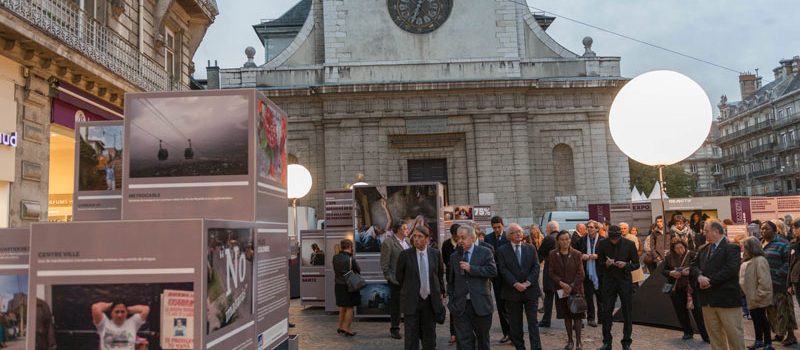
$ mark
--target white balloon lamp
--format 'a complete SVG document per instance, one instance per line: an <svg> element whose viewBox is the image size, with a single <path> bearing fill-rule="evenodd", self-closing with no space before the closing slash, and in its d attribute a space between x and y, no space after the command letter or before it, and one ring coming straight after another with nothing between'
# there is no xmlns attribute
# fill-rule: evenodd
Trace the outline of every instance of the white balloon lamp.
<svg viewBox="0 0 800 350"><path fill-rule="evenodd" d="M293 223L296 234L297 240L299 243L301 239L297 223L297 200L305 196L309 193L313 183L310 172L304 166L297 164L289 164L287 173L288 181L287 197L292 200L293 214Z"/></svg>
<svg viewBox="0 0 800 350"><path fill-rule="evenodd" d="M664 193L663 168L668 165L675 164L689 157L701 147L708 136L712 122L712 112L709 98L701 86L685 75L672 71L661 70L644 73L629 81L619 92L612 103L609 114L609 125L612 138L621 151L637 162L658 167L662 208L662 216L664 211Z"/></svg>

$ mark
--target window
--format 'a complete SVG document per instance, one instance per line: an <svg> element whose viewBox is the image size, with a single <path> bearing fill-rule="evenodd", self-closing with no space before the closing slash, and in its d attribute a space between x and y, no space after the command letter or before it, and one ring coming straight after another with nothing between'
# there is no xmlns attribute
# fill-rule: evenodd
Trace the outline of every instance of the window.
<svg viewBox="0 0 800 350"><path fill-rule="evenodd" d="M779 120L784 118L784 111L782 110L778 110L777 119Z"/></svg>
<svg viewBox="0 0 800 350"><path fill-rule="evenodd" d="M179 40L177 40L174 32L168 28L165 28L164 47L164 54L165 62L164 66L172 83L180 83L180 74L181 74L179 57L180 53Z"/></svg>
<svg viewBox="0 0 800 350"><path fill-rule="evenodd" d="M106 6L107 0L74 0L74 2L87 16L96 20L102 24L105 24L106 16Z"/></svg>
<svg viewBox="0 0 800 350"><path fill-rule="evenodd" d="M447 182L448 182L447 165L447 159L420 159L418 160L407 160L408 180L410 182L439 182L443 184L445 201L449 197Z"/></svg>
<svg viewBox="0 0 800 350"><path fill-rule="evenodd" d="M690 173L696 173L698 172L698 168L696 163L690 163Z"/></svg>
<svg viewBox="0 0 800 350"><path fill-rule="evenodd" d="M574 160L572 148L565 144L558 144L553 149L552 153L555 172L555 188L556 196L571 196L576 194L576 190L574 168Z"/></svg>
<svg viewBox="0 0 800 350"><path fill-rule="evenodd" d="M787 117L792 115L793 110L792 106L787 106L786 109L786 113Z"/></svg>

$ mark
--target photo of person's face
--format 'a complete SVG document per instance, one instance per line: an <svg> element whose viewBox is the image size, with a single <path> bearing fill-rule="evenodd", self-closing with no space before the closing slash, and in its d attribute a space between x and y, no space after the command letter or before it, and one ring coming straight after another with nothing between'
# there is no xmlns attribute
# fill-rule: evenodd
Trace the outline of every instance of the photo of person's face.
<svg viewBox="0 0 800 350"><path fill-rule="evenodd" d="M111 312L113 322L119 325L123 323L127 318L128 314L127 307L123 304L119 304L115 305Z"/></svg>

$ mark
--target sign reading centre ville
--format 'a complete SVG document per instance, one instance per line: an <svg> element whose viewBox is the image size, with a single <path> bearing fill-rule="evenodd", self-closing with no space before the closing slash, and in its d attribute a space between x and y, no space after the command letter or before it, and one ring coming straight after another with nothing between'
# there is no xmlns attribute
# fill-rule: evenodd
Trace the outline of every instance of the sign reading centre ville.
<svg viewBox="0 0 800 350"><path fill-rule="evenodd" d="M229 90L126 94L123 205L123 219L142 219L208 217L235 220L285 222L269 215L283 211L285 217L287 169L286 154L287 118L285 113L258 91L249 90Z"/></svg>

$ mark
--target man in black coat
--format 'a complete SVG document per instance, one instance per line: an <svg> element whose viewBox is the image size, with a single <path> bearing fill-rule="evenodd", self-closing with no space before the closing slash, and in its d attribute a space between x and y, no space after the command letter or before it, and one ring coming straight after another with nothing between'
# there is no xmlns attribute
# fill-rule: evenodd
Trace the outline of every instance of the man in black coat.
<svg viewBox="0 0 800 350"><path fill-rule="evenodd" d="M741 300L739 281L739 273L741 262L740 248L735 244L729 243L725 236L723 224L714 218L706 221L703 230L707 243L700 248L692 265L691 276L697 280L700 290L698 294L699 300L695 307L702 307L703 316L712 347L726 349L741 349L745 347L743 338L742 319L739 312Z"/></svg>
<svg viewBox="0 0 800 350"><path fill-rule="evenodd" d="M461 225L457 223L453 223L450 228L451 238L443 242L441 249L442 254L445 265L445 272L446 280L449 281L451 272L449 266L449 259L452 254L456 249L458 245L457 230ZM450 340L450 344L454 344L456 341L456 337L454 320L451 316L449 323Z"/></svg>
<svg viewBox="0 0 800 350"><path fill-rule="evenodd" d="M444 296L444 266L441 254L438 250L429 246L430 240L430 233L425 227L419 226L413 229L412 236L413 247L403 251L398 258L396 277L401 289L400 294L402 309L404 316L405 349L416 350L420 349L420 340L424 350L433 350L436 346L435 321L443 318L445 312L442 300Z"/></svg>
<svg viewBox="0 0 800 350"><path fill-rule="evenodd" d="M500 341L502 343L506 343L510 341L509 332L508 316L505 310L504 301L501 297L503 285L502 278L498 276L493 281L494 295L503 336ZM504 226L503 219L498 216L491 217L491 224L493 231L486 236L485 243L492 245L494 253L502 246L508 244L508 240L504 231Z"/></svg>
<svg viewBox="0 0 800 350"><path fill-rule="evenodd" d="M470 349L489 350L491 346L489 336L494 308L490 294L491 288L490 280L498 274L494 258L488 249L478 245L474 228L468 225L464 225L458 228L460 248L450 256L449 263L451 272L448 281L448 292L449 300L448 307L455 324L458 348L464 350Z"/></svg>
<svg viewBox="0 0 800 350"><path fill-rule="evenodd" d="M549 221L546 226L546 235L542 242L542 243L538 250L538 256L541 257L540 262L543 262L545 274L549 269L549 264L548 259L550 252L556 248L556 241L555 237L559 231L559 224L555 221ZM545 296L544 299L544 313L541 320L537 326L546 328L550 326L554 302L554 298L556 289L551 278L544 277L542 283Z"/></svg>
<svg viewBox="0 0 800 350"><path fill-rule="evenodd" d="M624 321L622 345L623 350L630 350L632 342L632 321L631 317L633 288L631 272L639 268L638 254L634 243L629 240L622 238L620 226L612 225L608 231L608 239L600 241L598 245L598 265L600 265L600 280L601 294L603 298L601 317L603 336L603 346L597 350L612 350L612 315L617 297L619 297Z"/></svg>
<svg viewBox="0 0 800 350"><path fill-rule="evenodd" d="M600 222L591 221L586 225L588 233L578 241L576 249L582 253L582 257L586 279L584 279L584 292L587 305L587 324L592 327L597 327L596 317L602 309L602 298L600 286L599 271L600 267L599 256L597 251L598 243L604 239L598 234Z"/></svg>
<svg viewBox="0 0 800 350"><path fill-rule="evenodd" d="M510 244L500 247L497 253L499 272L505 283L501 296L505 302L509 318L510 338L517 350L525 350L525 345L522 326L523 322L522 315L524 309L527 320L529 339L532 350L541 350L542 348L537 321L537 307L540 290L538 282L540 267L536 250L533 245L523 242L523 229L517 224L511 223L507 233Z"/></svg>

